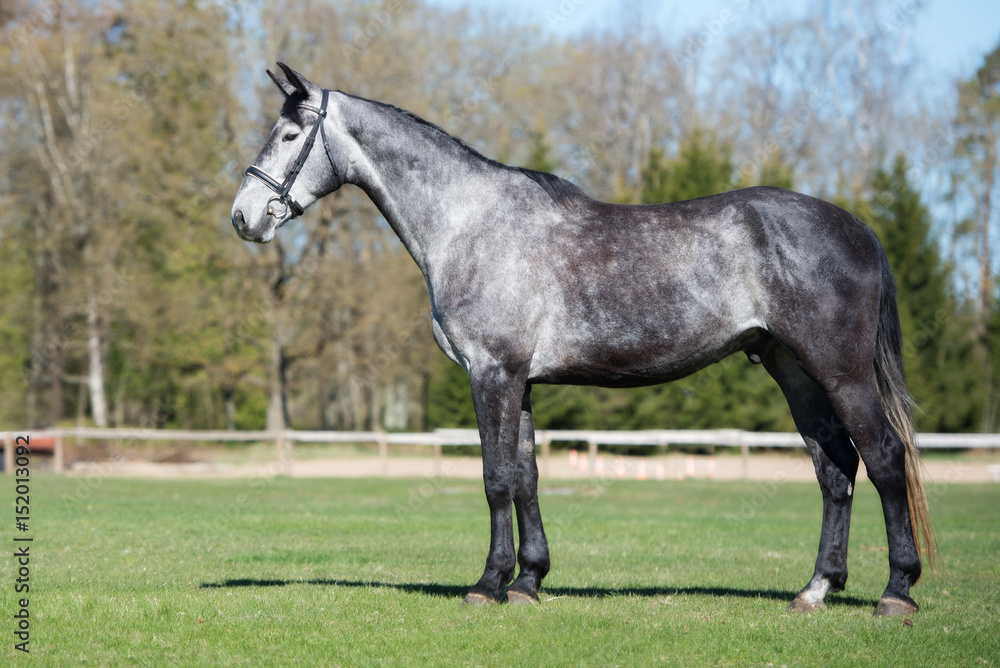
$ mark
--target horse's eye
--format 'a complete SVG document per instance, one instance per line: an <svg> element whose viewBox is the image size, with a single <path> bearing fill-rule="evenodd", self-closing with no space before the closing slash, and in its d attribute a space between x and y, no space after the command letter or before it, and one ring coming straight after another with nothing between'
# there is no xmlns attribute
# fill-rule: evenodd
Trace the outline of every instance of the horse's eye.
<svg viewBox="0 0 1000 668"><path fill-rule="evenodd" d="M295 139L299 136L299 132L288 132L283 136L282 140L286 142L291 141Z"/></svg>

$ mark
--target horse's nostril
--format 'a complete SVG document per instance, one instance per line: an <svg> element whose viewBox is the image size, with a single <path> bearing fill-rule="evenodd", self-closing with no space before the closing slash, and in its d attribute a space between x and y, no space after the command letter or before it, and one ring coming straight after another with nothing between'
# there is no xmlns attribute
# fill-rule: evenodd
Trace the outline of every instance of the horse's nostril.
<svg viewBox="0 0 1000 668"><path fill-rule="evenodd" d="M237 211L231 218L234 228L238 231L242 231L246 228L246 223L242 211Z"/></svg>

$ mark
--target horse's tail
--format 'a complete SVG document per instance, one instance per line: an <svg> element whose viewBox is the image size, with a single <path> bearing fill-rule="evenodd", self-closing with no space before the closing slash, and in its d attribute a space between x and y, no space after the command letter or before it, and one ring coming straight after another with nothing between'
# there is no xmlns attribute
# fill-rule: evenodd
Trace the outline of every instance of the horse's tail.
<svg viewBox="0 0 1000 668"><path fill-rule="evenodd" d="M884 250L879 244L879 253L881 258L882 280L874 369L877 392L889 420L905 447L905 477L912 532L917 549L925 553L929 567L934 568L941 558L921 479L919 454L916 443L916 433L913 417L914 403L908 391L903 367L901 331L896 298L896 285Z"/></svg>

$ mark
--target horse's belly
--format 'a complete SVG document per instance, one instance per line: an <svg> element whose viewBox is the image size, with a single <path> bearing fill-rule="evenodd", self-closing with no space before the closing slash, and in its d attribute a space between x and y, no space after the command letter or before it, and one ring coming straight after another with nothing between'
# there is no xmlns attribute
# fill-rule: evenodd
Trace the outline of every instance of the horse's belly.
<svg viewBox="0 0 1000 668"><path fill-rule="evenodd" d="M542 342L532 359L529 381L540 383L594 385L617 387L639 386L665 382L689 375L741 349L745 341L757 332L758 322L745 322L730 327L684 334L668 331L612 331L596 333L584 331L562 332L562 336Z"/></svg>

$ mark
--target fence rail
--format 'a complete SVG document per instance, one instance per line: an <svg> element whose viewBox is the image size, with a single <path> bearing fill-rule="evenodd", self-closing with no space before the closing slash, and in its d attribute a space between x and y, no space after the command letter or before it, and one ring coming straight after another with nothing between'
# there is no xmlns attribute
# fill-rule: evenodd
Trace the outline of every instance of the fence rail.
<svg viewBox="0 0 1000 668"><path fill-rule="evenodd" d="M305 431L295 430L273 431L200 431L144 429L61 428L57 429L3 432L4 456L4 469L9 475L14 469L15 438L27 436L33 450L52 450L55 470L60 473L64 467L64 446L66 439L115 441L119 443L140 441L233 442L274 442L282 471L290 471L293 443L373 443L377 445L383 473L387 470L388 445L412 445L433 447L435 457L440 458L442 447L467 445L480 446L478 429L441 429L433 432L411 433L392 433L377 431ZM541 447L543 475L548 469L550 444L557 441L587 443L588 449L589 474L594 477L598 446L653 446L698 445L729 447L740 447L745 462L751 448L801 448L804 444L799 434L782 432L754 432L732 429L714 430L648 430L626 431L562 430L536 430L536 443ZM1000 434L927 434L918 434L918 444L923 449L1000 449Z"/></svg>

